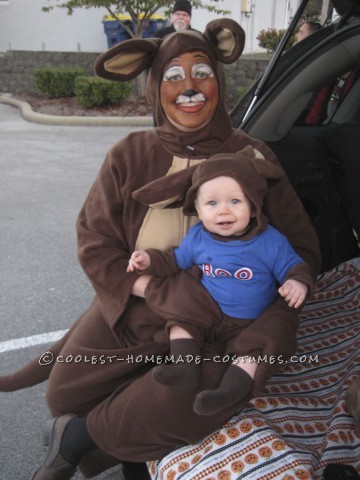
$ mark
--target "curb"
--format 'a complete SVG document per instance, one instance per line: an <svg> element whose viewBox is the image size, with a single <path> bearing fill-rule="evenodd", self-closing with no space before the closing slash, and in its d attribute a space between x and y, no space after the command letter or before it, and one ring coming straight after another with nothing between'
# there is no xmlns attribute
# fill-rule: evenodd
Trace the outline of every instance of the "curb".
<svg viewBox="0 0 360 480"><path fill-rule="evenodd" d="M5 96L0 96L0 103L16 107L20 110L21 116L27 121L35 123L51 125L62 125L67 126L71 125L84 126L153 126L153 118L144 116L142 117L107 117L101 116L97 117L75 116L62 116L42 114L33 111L29 103Z"/></svg>

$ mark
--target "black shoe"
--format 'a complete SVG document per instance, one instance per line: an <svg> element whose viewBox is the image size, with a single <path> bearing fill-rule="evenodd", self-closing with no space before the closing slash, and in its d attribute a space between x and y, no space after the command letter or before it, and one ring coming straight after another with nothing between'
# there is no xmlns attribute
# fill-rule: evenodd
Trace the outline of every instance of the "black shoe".
<svg viewBox="0 0 360 480"><path fill-rule="evenodd" d="M147 463L145 463L122 462L123 468L123 473L125 480L151 480L146 464Z"/></svg>

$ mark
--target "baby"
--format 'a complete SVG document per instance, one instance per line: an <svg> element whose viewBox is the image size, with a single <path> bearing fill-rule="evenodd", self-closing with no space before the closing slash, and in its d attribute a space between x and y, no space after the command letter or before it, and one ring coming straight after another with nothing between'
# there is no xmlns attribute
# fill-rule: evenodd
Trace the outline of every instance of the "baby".
<svg viewBox="0 0 360 480"><path fill-rule="evenodd" d="M200 221L191 228L179 246L168 253L153 249L132 252L127 270L164 275L197 265L202 273L201 282L220 307L222 315L215 326L210 319L208 328L214 328L220 339L225 342L228 352L234 354L233 360L217 389L204 391L197 394L193 409L200 415L209 415L246 398L251 389L257 365L256 361L236 354L236 334L262 313L266 306L275 299L278 292L292 308L301 308L313 283L310 271L307 265L295 252L285 236L268 224L267 219L262 210L263 199L267 192L268 180L273 182L284 174L281 169L261 159L234 154L216 154L193 169L192 184L186 194L183 212L187 215L197 214ZM170 352L175 360L174 364L157 366L154 370L155 379L161 383L191 391L198 388L200 365L196 362L176 362L176 358L199 357L206 332L194 322L179 318L166 324L170 340Z"/></svg>

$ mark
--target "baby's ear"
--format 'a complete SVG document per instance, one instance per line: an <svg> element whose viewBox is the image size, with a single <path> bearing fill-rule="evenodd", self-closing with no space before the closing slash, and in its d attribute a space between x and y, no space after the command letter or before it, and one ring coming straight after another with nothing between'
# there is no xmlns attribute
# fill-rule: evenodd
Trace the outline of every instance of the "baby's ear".
<svg viewBox="0 0 360 480"><path fill-rule="evenodd" d="M157 179L134 191L132 195L134 199L144 204L153 208L177 208L183 205L186 194L192 183L192 176L197 165L193 165L177 172Z"/></svg>
<svg viewBox="0 0 360 480"><path fill-rule="evenodd" d="M151 39L131 39L121 42L105 52L96 59L94 67L96 75L106 79L123 82L131 80L151 66L154 57L163 39L153 38Z"/></svg>
<svg viewBox="0 0 360 480"><path fill-rule="evenodd" d="M199 203L197 198L195 196L194 202L194 206L199 218L200 218L199 211Z"/></svg>
<svg viewBox="0 0 360 480"><path fill-rule="evenodd" d="M236 61L241 56L245 43L245 32L239 24L231 19L222 19L214 20L207 24L204 35L212 45L219 61L226 64L230 64Z"/></svg>

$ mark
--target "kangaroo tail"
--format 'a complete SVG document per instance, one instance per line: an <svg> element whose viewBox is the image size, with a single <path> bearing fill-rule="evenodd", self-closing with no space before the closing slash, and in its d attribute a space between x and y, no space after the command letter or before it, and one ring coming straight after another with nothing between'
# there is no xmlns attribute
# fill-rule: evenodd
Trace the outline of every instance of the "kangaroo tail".
<svg viewBox="0 0 360 480"><path fill-rule="evenodd" d="M70 334L70 329L65 334L65 335L52 345L46 353L41 356L34 359L22 368L11 374L3 376L0 376L0 392L10 392L34 386L47 380L55 362L54 361L64 346Z"/></svg>

